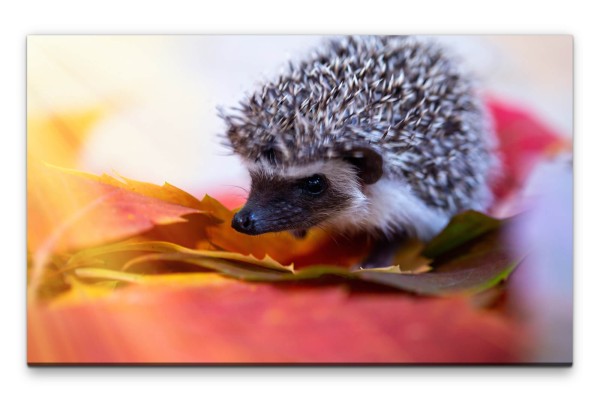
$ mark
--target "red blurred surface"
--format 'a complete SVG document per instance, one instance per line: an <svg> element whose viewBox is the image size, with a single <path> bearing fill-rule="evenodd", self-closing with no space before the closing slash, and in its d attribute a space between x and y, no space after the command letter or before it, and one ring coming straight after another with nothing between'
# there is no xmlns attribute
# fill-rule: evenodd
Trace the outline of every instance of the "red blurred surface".
<svg viewBox="0 0 600 401"><path fill-rule="evenodd" d="M487 104L492 116L498 142L498 152L501 164L497 175L499 179L495 183L493 191L498 203L502 201L522 188L532 170L541 160L549 158L562 151L570 150L570 141L557 133L541 121L533 116L527 111L520 108L495 99L490 99Z"/></svg>
<svg viewBox="0 0 600 401"><path fill-rule="evenodd" d="M192 288L151 287L135 286L116 292L108 298L66 307L35 309L29 316L28 362L98 363L117 362L193 363L230 362L313 363L325 362L336 363L454 363L517 362L521 360L525 337L519 325L499 313L475 309L463 298L440 299L415 297L399 293L350 293L342 286L311 287L303 286L279 286L238 282L227 282Z"/></svg>

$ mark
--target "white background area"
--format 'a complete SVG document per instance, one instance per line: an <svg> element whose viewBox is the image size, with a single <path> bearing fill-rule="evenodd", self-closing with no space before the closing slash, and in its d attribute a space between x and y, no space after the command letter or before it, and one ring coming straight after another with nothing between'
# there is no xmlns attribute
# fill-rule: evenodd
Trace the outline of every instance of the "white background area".
<svg viewBox="0 0 600 401"><path fill-rule="evenodd" d="M231 191L233 185L247 186L247 175L237 160L222 143L223 125L217 114L217 107L233 107L247 94L259 89L261 82L274 78L286 68L289 60L298 60L326 41L327 37L302 35L270 36L259 35L133 36L32 36L28 38L28 110L31 115L66 115L99 107L106 113L94 127L81 157L79 168L97 173L114 171L130 178L159 183L166 181L194 193ZM477 76L488 94L525 108L565 135L571 135L572 119L572 37L555 35L509 36L448 35L429 38L441 43L462 60L466 68Z"/></svg>

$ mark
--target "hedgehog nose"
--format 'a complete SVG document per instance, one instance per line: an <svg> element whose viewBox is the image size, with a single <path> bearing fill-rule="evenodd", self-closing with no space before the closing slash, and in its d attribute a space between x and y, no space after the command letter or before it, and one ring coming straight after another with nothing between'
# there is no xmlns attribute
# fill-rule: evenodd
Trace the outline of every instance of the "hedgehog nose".
<svg viewBox="0 0 600 401"><path fill-rule="evenodd" d="M243 233L248 234L252 234L255 232L256 218L255 214L250 210L246 210L242 209L242 210L235 214L232 221L232 227L236 230Z"/></svg>

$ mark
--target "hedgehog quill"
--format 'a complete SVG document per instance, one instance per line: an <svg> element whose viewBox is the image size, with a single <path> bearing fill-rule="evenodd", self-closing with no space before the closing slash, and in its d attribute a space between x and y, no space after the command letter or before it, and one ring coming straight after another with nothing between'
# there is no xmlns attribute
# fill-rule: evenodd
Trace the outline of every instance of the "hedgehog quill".
<svg viewBox="0 0 600 401"><path fill-rule="evenodd" d="M220 114L226 123L227 143L247 166L252 182L247 204L234 216L231 225L238 231L250 235L289 230L297 236L316 226L340 232L366 232L376 240L372 253L362 266L366 268L389 265L394 251L408 236L427 241L440 232L454 214L468 209L485 210L491 202L490 173L494 164L493 139L487 117L472 80L443 48L429 40L413 37L360 36L333 39L302 61L290 64L288 71L247 97L238 108Z"/></svg>

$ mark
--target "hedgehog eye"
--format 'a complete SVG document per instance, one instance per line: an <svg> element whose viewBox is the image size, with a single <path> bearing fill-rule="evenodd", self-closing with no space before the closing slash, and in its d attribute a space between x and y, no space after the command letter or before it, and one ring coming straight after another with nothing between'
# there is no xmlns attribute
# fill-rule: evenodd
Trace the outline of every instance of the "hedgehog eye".
<svg viewBox="0 0 600 401"><path fill-rule="evenodd" d="M314 176L306 178L301 181L301 188L308 193L312 195L319 195L323 193L327 187L327 181L323 175L319 174L312 175Z"/></svg>

